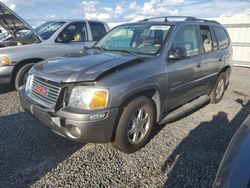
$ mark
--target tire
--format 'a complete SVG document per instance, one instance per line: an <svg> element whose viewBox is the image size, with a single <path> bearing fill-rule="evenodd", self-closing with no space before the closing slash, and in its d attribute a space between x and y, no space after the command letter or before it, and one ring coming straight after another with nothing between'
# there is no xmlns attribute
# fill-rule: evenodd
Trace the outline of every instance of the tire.
<svg viewBox="0 0 250 188"><path fill-rule="evenodd" d="M143 96L134 99L124 107L123 111L119 119L117 129L116 128L115 140L113 144L116 148L125 153L133 153L139 150L146 145L149 140L151 135L152 129L155 123L155 108L153 104L149 98Z"/></svg>
<svg viewBox="0 0 250 188"><path fill-rule="evenodd" d="M218 78L212 91L210 95L210 103L215 104L219 102L220 102L224 95L226 87L226 77L224 73L221 73Z"/></svg>
<svg viewBox="0 0 250 188"><path fill-rule="evenodd" d="M33 64L28 64L22 67L21 68L17 73L15 79L14 83L15 87L16 90L18 91L21 86L25 84L26 80L26 75L27 77L28 72L34 64L32 63Z"/></svg>

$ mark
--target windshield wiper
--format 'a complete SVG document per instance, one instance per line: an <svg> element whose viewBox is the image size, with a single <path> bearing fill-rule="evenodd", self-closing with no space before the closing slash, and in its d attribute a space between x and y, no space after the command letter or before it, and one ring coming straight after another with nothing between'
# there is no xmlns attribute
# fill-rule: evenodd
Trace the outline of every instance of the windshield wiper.
<svg viewBox="0 0 250 188"><path fill-rule="evenodd" d="M133 51L131 51L120 49L114 50L116 49L105 49L103 50L108 51L121 52L128 53L138 57L139 55L139 54Z"/></svg>
<svg viewBox="0 0 250 188"><path fill-rule="evenodd" d="M108 49L96 46L95 46L90 49L97 49L103 52L105 51L109 51L118 52L128 53L132 55L137 56L137 57L141 55L147 55L139 52L138 52L126 50L120 49Z"/></svg>
<svg viewBox="0 0 250 188"><path fill-rule="evenodd" d="M91 48L89 49L97 49L103 52L106 51L104 48L96 46L94 46Z"/></svg>

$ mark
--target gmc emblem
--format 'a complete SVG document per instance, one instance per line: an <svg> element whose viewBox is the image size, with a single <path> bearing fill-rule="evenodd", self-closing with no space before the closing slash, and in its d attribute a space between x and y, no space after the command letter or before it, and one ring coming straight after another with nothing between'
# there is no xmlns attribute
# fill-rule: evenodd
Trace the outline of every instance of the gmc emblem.
<svg viewBox="0 0 250 188"><path fill-rule="evenodd" d="M48 89L45 87L35 84L34 85L34 90L41 95L46 96L48 96Z"/></svg>

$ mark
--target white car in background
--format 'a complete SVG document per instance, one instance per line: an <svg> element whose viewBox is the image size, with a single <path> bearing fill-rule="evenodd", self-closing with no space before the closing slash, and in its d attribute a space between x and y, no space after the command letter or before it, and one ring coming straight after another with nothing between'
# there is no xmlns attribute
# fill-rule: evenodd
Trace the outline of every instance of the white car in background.
<svg viewBox="0 0 250 188"><path fill-rule="evenodd" d="M108 32L109 28L107 23L101 21L83 20L84 19L72 20L68 19L51 21L42 24L34 29L19 16L14 12L2 3L0 3L0 14L1 12L0 26L5 29L10 36L9 36L0 43L0 68L0 84L14 83L17 90L25 82L27 73L33 65L45 59L60 56L64 56L73 53L81 52L83 49L91 47L98 41ZM29 30L30 31L20 35L20 32Z"/></svg>

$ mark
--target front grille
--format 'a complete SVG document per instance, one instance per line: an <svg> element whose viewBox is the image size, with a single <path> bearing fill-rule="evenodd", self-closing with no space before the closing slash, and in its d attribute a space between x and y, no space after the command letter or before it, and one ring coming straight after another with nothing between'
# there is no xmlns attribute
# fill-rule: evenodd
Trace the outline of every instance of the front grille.
<svg viewBox="0 0 250 188"><path fill-rule="evenodd" d="M61 88L62 87L57 86L46 80L38 77L33 77L33 79L31 85L31 92L30 97L34 100L39 104L44 107L51 108L55 107L57 101L60 94Z"/></svg>

